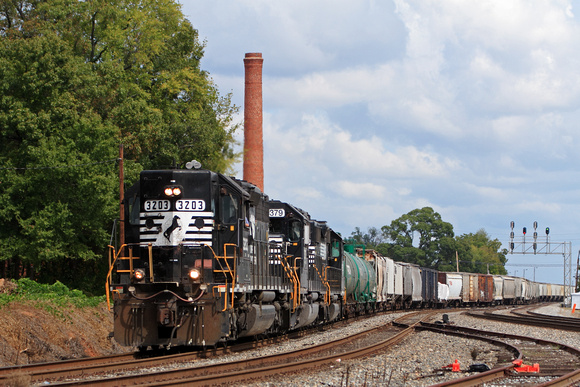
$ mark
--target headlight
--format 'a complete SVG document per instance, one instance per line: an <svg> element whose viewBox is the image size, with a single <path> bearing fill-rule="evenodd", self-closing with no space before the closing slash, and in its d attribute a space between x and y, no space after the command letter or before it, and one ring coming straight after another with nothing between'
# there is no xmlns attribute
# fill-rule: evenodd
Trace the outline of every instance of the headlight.
<svg viewBox="0 0 580 387"><path fill-rule="evenodd" d="M191 269L189 273L189 276L191 280L195 281L200 279L201 277L201 273L199 269Z"/></svg>
<svg viewBox="0 0 580 387"><path fill-rule="evenodd" d="M133 276L136 281L142 281L145 277L145 272L141 269L136 269Z"/></svg>
<svg viewBox="0 0 580 387"><path fill-rule="evenodd" d="M182 190L181 187L177 186L168 186L164 188L164 194L168 197L177 197L181 195L182 194Z"/></svg>

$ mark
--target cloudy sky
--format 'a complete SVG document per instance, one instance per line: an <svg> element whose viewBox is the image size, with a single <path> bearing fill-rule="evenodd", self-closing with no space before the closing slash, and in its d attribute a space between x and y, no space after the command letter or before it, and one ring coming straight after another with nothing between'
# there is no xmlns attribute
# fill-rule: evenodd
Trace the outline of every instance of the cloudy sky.
<svg viewBox="0 0 580 387"><path fill-rule="evenodd" d="M580 1L551 0L454 1L404 0L383 1L309 0L182 0L183 11L207 46L201 67L208 71L222 94L232 93L234 104L244 108L244 54L258 51L264 56L263 77L265 191L273 198L296 204L346 237L356 228L380 227L414 209L430 206L454 227L455 234L475 233L482 228L508 246L511 220L515 222L516 239L522 236L522 227L527 226L529 243L534 221L538 222L539 241L545 241L544 228L550 226L550 242L571 242L574 266L580 249L580 189L579 185L580 145ZM508 272L540 281L563 282L562 255L513 255L509 255ZM236 166L237 176L242 177L242 164Z"/></svg>

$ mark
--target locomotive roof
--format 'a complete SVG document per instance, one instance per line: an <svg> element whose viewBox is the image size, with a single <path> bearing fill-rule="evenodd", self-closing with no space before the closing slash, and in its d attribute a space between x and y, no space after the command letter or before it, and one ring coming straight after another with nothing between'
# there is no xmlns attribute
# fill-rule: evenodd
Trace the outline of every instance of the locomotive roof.
<svg viewBox="0 0 580 387"><path fill-rule="evenodd" d="M284 205L289 207L295 212L300 214L306 219L311 220L309 213L289 203L280 201L281 200L270 200L269 203L272 204L279 204Z"/></svg>

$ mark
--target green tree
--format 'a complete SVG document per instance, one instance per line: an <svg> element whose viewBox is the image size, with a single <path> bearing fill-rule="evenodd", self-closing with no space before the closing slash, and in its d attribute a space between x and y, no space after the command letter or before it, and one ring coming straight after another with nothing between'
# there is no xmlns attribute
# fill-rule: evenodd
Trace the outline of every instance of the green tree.
<svg viewBox="0 0 580 387"><path fill-rule="evenodd" d="M31 0L27 1L1 1L0 6L0 260L0 275L11 275L17 277L33 267L38 276L53 276L68 284L95 280L102 286L102 276L82 276L77 261L91 261L84 268L98 270L97 258L101 257L108 242L112 220L117 216L118 186L116 162L119 142L125 144L126 180L130 185L141 169L160 168L183 163L195 158L207 168L225 173L235 160L232 118L238 107L231 105L231 96L220 96L208 73L199 68L204 46L199 42L197 32L183 16L179 4L171 0L111 1L99 0Z"/></svg>
<svg viewBox="0 0 580 387"><path fill-rule="evenodd" d="M362 233L359 227L356 227L355 230L351 234L349 241L356 244L363 245L367 248L372 249L376 249L376 247L384 241L384 238L381 231L375 227L369 227L366 233Z"/></svg>
<svg viewBox="0 0 580 387"><path fill-rule="evenodd" d="M447 261L454 254L455 246L453 227L450 223L444 222L439 214L429 207L425 207L421 209L416 209L392 221L390 225L382 227L383 235L391 241L386 244L379 245L377 249L381 253L399 261L414 263L424 267L437 268L441 262Z"/></svg>
<svg viewBox="0 0 580 387"><path fill-rule="evenodd" d="M483 273L487 273L489 268L489 274L508 274L505 268L507 249L501 249L501 242L497 239L492 240L484 229L480 229L475 233L464 234L455 238L456 242L456 249L459 262L459 270L463 272ZM457 266L455 259L451 262L440 266L442 270L451 271L455 271Z"/></svg>

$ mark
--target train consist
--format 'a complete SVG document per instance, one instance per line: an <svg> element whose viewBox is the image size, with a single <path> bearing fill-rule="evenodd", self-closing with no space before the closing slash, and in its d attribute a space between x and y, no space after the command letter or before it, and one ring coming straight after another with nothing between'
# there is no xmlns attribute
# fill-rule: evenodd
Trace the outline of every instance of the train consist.
<svg viewBox="0 0 580 387"><path fill-rule="evenodd" d="M373 251L358 250L353 246L344 244L342 238L325 223L311 219L308 213L288 203L271 200L253 184L210 171L195 169L143 171L137 184L127 191L125 198L124 245L117 251L111 246L111 261L107 285L108 300L114 299L114 337L120 344L142 348L182 345L195 346L211 346L245 337L276 334L379 310L452 305L516 304L538 300L561 300L564 293L562 285L541 284L513 277L464 273L446 273L386 258Z"/></svg>

